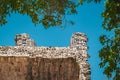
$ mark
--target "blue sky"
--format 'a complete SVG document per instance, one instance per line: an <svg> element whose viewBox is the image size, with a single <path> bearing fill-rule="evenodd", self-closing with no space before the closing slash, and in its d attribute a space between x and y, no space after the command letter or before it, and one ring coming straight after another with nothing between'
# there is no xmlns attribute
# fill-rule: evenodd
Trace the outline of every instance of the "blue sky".
<svg viewBox="0 0 120 80"><path fill-rule="evenodd" d="M30 34L31 38L34 39L38 47L39 46L62 46L66 47L69 46L70 42L71 35L76 32L82 32L86 34L89 40L87 44L89 47L88 53L91 57L89 58L89 62L91 66L91 80L108 80L105 75L103 75L102 71L104 70L100 68L98 64L99 64L100 60L98 56L98 52L102 47L99 41L99 36L106 33L102 28L101 24L102 24L103 19L100 14L104 9L104 3L98 4L92 3L88 4L85 4L77 9L78 10L78 14L77 15L73 15L67 16L67 20L71 19L76 23L73 25L68 24L64 27L66 28L53 27L46 29L41 25L39 24L35 26L32 22L32 21L29 16L25 16L18 14L12 14L11 17L7 17L8 23L0 28L0 45L3 46L13 46L15 45L14 38L15 34L26 33Z"/></svg>

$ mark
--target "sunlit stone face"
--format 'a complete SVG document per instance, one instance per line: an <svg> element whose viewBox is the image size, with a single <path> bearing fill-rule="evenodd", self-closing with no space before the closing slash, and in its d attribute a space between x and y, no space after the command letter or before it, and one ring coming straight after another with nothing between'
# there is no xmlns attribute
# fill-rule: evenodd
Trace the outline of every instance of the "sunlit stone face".
<svg viewBox="0 0 120 80"><path fill-rule="evenodd" d="M84 50L85 49L86 50L87 49L86 45L87 39L85 34L78 32L72 35L70 47L71 47Z"/></svg>
<svg viewBox="0 0 120 80"><path fill-rule="evenodd" d="M35 46L35 42L30 38L29 34L23 33L24 34L19 34L15 36L16 46Z"/></svg>

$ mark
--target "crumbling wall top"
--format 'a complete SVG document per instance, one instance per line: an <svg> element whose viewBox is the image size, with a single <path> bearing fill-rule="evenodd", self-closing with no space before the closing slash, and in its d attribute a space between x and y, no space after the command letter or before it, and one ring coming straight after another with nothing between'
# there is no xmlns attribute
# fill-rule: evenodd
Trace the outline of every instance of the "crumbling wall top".
<svg viewBox="0 0 120 80"><path fill-rule="evenodd" d="M16 46L36 46L35 42L33 42L35 41L31 39L29 35L29 34L24 33L22 34L17 34L15 37Z"/></svg>

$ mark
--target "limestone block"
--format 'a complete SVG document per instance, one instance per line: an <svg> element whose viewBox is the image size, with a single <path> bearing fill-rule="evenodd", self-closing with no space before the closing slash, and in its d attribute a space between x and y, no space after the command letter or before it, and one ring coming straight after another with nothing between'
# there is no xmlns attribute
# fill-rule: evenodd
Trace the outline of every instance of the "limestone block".
<svg viewBox="0 0 120 80"><path fill-rule="evenodd" d="M87 50L86 41L87 43L87 38L85 34L83 33L77 32L73 34L71 40L70 47L73 48L79 49L83 49Z"/></svg>

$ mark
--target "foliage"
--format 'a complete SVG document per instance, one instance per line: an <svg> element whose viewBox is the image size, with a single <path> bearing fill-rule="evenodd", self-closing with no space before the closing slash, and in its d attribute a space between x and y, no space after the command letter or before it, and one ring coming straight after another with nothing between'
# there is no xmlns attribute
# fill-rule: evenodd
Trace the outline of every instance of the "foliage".
<svg viewBox="0 0 120 80"><path fill-rule="evenodd" d="M120 0L107 0L105 4L105 8L106 7L104 12L102 13L103 19L104 17L103 28L109 31L113 30L111 29L119 28L120 26Z"/></svg>
<svg viewBox="0 0 120 80"><path fill-rule="evenodd" d="M112 78L113 76L113 80L119 80L120 78L120 0L105 0L105 9L102 14L102 16L104 19L103 23L102 25L105 30L109 32L115 32L111 35L104 35L100 36L100 41L103 47L99 52L99 57L101 58L100 67L103 68L104 68L104 74L106 74L108 78ZM85 2L89 2L93 1L97 3L103 0L80 0L80 2L81 4Z"/></svg>
<svg viewBox="0 0 120 80"><path fill-rule="evenodd" d="M112 76L114 77L113 80L119 80L120 78L120 0L106 0L105 7L105 9L103 13L102 12L103 19L104 17L103 27L105 30L111 32L111 31L115 32L111 35L103 35L100 37L100 41L103 46L103 47L99 52L99 56L101 59L100 67L105 68L104 73L105 74L106 74L108 78L111 78Z"/></svg>
<svg viewBox="0 0 120 80"><path fill-rule="evenodd" d="M114 75L114 80L119 80L120 78L120 29L116 29L114 30L115 32L112 38L108 38L108 36L104 35L103 34L100 38L101 43L103 46L104 47L100 50L99 55L99 56L101 59L100 67L105 67L104 73L108 76L108 78L112 77L112 72L115 76Z"/></svg>
<svg viewBox="0 0 120 80"><path fill-rule="evenodd" d="M86 2L88 3L93 2L98 3L102 0L79 0L79 4L82 4Z"/></svg>
<svg viewBox="0 0 120 80"><path fill-rule="evenodd" d="M54 26L61 25L64 17L64 15L69 14L75 14L76 12L76 8L77 4L74 1L70 0L0 0L0 23L1 27L2 25L7 23L6 17L11 15L12 14L10 13L17 12L24 15L25 14L26 14L31 17L33 23L37 24L38 23L42 23L42 25L46 28L52 26Z"/></svg>
<svg viewBox="0 0 120 80"><path fill-rule="evenodd" d="M112 78L113 76L113 80L119 80L120 78L120 0L105 0L105 9L102 14L102 16L104 19L103 23L102 25L105 30L109 32L115 32L111 35L104 35L100 36L100 41L103 47L99 52L99 57L101 58L100 67L103 68L104 68L104 74L106 74L108 78ZM85 2L89 2L93 1L97 3L98 3L103 0L80 0L80 2L81 4Z"/></svg>

